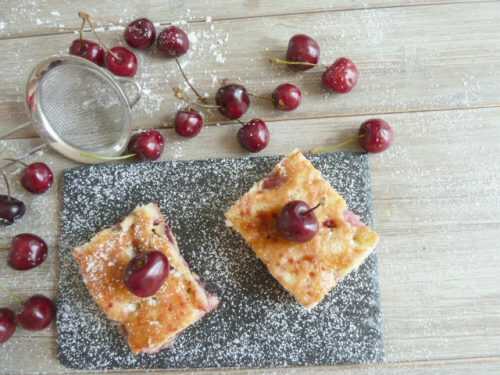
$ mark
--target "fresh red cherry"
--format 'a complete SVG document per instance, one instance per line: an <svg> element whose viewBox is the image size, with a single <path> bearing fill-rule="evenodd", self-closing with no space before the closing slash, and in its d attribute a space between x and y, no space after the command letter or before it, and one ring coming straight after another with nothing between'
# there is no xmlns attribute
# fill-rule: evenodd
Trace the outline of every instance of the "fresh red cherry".
<svg viewBox="0 0 500 375"><path fill-rule="evenodd" d="M385 121L381 119L371 119L364 122L359 129L359 142L362 148L368 152L373 153L377 153L385 151L392 143L394 139L394 132L391 126Z"/></svg>
<svg viewBox="0 0 500 375"><path fill-rule="evenodd" d="M121 46L117 46L110 49L110 50L106 55L106 67L114 74L118 76L131 77L135 76L138 68L138 61L136 56L133 52L126 48Z"/></svg>
<svg viewBox="0 0 500 375"><path fill-rule="evenodd" d="M46 243L39 237L35 235L26 233L16 235L12 240L8 260L8 264L13 268L17 270L28 270L36 267L43 263L47 257L48 249Z"/></svg>
<svg viewBox="0 0 500 375"><path fill-rule="evenodd" d="M267 126L265 122L260 119L252 119L247 123L239 129L237 136L241 146L251 152L258 152L264 149L268 145L270 138L270 134Z"/></svg>
<svg viewBox="0 0 500 375"><path fill-rule="evenodd" d="M305 62L311 64L317 64L319 60L320 54L320 48L318 43L312 38L306 35L302 34L297 34L292 37L289 41L286 57L288 61L297 62ZM294 65L289 65L292 69L299 70L306 70L311 69L314 65L300 65L292 64Z"/></svg>
<svg viewBox="0 0 500 375"><path fill-rule="evenodd" d="M136 154L137 158L141 160L157 160L161 155L164 149L165 141L163 135L159 132L157 130L151 129L133 135L129 142L128 148L130 152Z"/></svg>
<svg viewBox="0 0 500 375"><path fill-rule="evenodd" d="M133 258L129 263L125 271L124 281L128 289L135 295L143 298L152 296L161 288L168 276L169 272L169 263L167 258L162 252L156 251L152 251L150 252L140 253Z"/></svg>
<svg viewBox="0 0 500 375"><path fill-rule="evenodd" d="M52 186L53 182L53 174L50 168L46 164L41 162L37 162L28 165L24 170L21 177L21 183L24 188L30 192L34 194L40 194L45 192Z"/></svg>
<svg viewBox="0 0 500 375"><path fill-rule="evenodd" d="M196 136L201 130L203 126L204 122L203 118L201 114L195 110L190 109L188 110L181 110L177 112L175 119L175 129L177 133L181 136L190 138Z"/></svg>
<svg viewBox="0 0 500 375"><path fill-rule="evenodd" d="M105 66L105 52L103 48L99 44L89 40L81 39L75 39L72 43L69 49L69 54L79 56L88 60L100 66Z"/></svg>
<svg viewBox="0 0 500 375"><path fill-rule="evenodd" d="M156 31L153 23L149 19L145 18L141 18L133 21L128 25L124 32L124 37L129 46L140 49L146 49L152 46L155 40L156 36Z"/></svg>
<svg viewBox="0 0 500 375"><path fill-rule="evenodd" d="M329 66L323 74L322 79L323 85L328 89L337 93L348 93L356 86L359 77L359 73L355 64L350 60L344 57L343 57L336 60L333 64Z"/></svg>
<svg viewBox="0 0 500 375"><path fill-rule="evenodd" d="M35 331L42 330L48 327L54 319L56 310L55 306L52 300L42 295L34 295L25 302L21 313L17 315L17 320L24 329Z"/></svg>
<svg viewBox="0 0 500 375"><path fill-rule="evenodd" d="M178 57L184 54L188 51L190 44L189 39L186 33L181 29L175 26L169 26L160 32L157 41L157 48L165 55L171 57Z"/></svg>
<svg viewBox="0 0 500 375"><path fill-rule="evenodd" d="M295 85L288 83L279 85L273 92L272 95L273 102L276 108L285 111L291 111L295 109L300 105L302 98L302 94L300 89Z"/></svg>
<svg viewBox="0 0 500 375"><path fill-rule="evenodd" d="M250 102L249 96L246 89L242 85L234 84L229 84L218 89L215 100L221 114L230 119L237 119L241 117L248 109Z"/></svg>
<svg viewBox="0 0 500 375"><path fill-rule="evenodd" d="M12 336L15 333L16 329L15 315L13 311L7 308L0 308L0 344L7 342Z"/></svg>
<svg viewBox="0 0 500 375"><path fill-rule="evenodd" d="M24 216L26 209L25 205L23 202L8 195L0 195L0 225L11 225L17 220Z"/></svg>
<svg viewBox="0 0 500 375"><path fill-rule="evenodd" d="M309 207L305 201L295 200L286 204L281 211L277 219L277 228L284 238L296 242L306 242L310 240L315 236L319 229L319 225L316 217L314 211L319 205L313 208Z"/></svg>

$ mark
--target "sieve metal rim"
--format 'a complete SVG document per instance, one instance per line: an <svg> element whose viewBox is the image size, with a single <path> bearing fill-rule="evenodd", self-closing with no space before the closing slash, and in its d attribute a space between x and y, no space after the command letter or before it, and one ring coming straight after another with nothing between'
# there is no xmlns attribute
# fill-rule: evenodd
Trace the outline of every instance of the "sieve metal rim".
<svg viewBox="0 0 500 375"><path fill-rule="evenodd" d="M109 157L119 156L125 149L132 132L131 122L132 118L131 111L132 106L137 102L141 95L141 87L133 80L116 77L106 70L83 58L77 56L65 55L54 55L42 61L32 70L26 83L25 94L25 107L33 125L39 134L47 143L51 147L65 156L76 161L93 164L99 161L89 153L70 145L54 133L48 134L44 125L40 123L37 107L37 95L39 85L45 73L52 69L52 68L61 64L75 64L82 65L99 75L105 78L117 93L120 98L127 107L125 113L128 119L128 127L124 129L122 136L109 149L110 152L100 152L94 153L100 156ZM131 100L125 92L119 82L133 84L137 91L135 98Z"/></svg>

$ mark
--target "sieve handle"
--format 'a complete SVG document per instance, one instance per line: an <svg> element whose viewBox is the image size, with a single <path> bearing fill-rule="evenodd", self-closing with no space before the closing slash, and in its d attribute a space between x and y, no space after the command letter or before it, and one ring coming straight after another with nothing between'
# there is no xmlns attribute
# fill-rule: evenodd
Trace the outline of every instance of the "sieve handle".
<svg viewBox="0 0 500 375"><path fill-rule="evenodd" d="M130 108L134 107L134 105L138 102L142 95L142 88L135 80L128 78L120 77L116 77L117 81L123 86L131 85L134 87L135 91L135 95L131 98L127 97L129 104Z"/></svg>
<svg viewBox="0 0 500 375"><path fill-rule="evenodd" d="M10 129L3 133L0 133L0 140L5 138L14 133L31 125L31 122L27 122L17 126L12 129Z"/></svg>

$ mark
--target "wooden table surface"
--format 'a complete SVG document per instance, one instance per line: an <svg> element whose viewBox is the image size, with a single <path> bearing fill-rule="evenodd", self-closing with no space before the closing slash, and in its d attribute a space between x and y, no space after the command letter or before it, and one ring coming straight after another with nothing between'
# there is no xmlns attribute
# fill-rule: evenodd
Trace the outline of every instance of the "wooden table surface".
<svg viewBox="0 0 500 375"><path fill-rule="evenodd" d="M393 0L289 0L285 3L271 0L174 0L108 1L86 0L79 3L63 0L4 0L0 12L0 133L27 120L23 105L24 79L35 64L46 56L67 51L78 27L77 10L83 9L97 16L102 38L110 44L122 43L122 25L139 16L146 16L163 25L178 21L189 33L193 48L181 61L196 86L211 96L224 79L245 83L249 90L260 95L268 95L277 84L287 81L300 85L305 95L301 108L291 113L276 112L267 101L254 102L246 118L257 116L268 121L273 139L263 154L276 154L340 142L353 135L364 118L383 117L395 127L397 141L388 152L371 156L376 227L383 238L379 247L381 298L384 321L386 361L378 365L293 369L294 373L323 374L500 374L500 1ZM172 97L171 86L185 86L174 62L149 53L140 53L140 71L137 77L144 89L144 96L134 111L135 128L161 127L168 140L164 159L187 159L245 155L234 140L239 124L225 121L215 113L206 115L209 126L194 140L182 140L171 129L173 113L181 104ZM0 306L15 306L35 292L54 296L57 277L57 246L60 194L57 184L49 193L35 197L24 192L17 181L19 169L9 168L15 195L27 202L28 212L18 224L0 229L0 247L6 247L12 235L28 231L44 237L50 245L50 256L43 266L23 274L6 267L6 251L0 251ZM300 74L268 64L268 57L282 56L290 36L300 32L310 34L320 43L325 64L343 55L354 59L360 70L360 83L350 95L330 95L320 88L320 70L314 69ZM33 333L19 329L13 340L0 347L0 374L70 373L57 362L54 329ZM18 157L42 142L31 128L0 143L0 157ZM48 150L26 159L47 161L59 177L63 169L76 165ZM226 371L230 374L286 374L290 369Z"/></svg>

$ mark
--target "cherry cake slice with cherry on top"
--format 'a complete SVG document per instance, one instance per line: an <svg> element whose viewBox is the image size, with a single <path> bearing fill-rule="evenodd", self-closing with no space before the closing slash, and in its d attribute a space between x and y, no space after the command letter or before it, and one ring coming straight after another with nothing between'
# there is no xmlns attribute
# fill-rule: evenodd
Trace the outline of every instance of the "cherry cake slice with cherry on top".
<svg viewBox="0 0 500 375"><path fill-rule="evenodd" d="M345 201L323 177L320 173L300 151L295 150L277 165L268 176L258 182L226 212L226 223L242 236L256 255L266 266L275 279L302 305L307 309L312 309L350 272L360 266L376 247L379 239L378 234L364 224L356 214L349 210ZM313 238L306 242L293 242L283 237L277 226L277 220L283 207L288 203L297 200L304 201L310 208L320 204L314 211L319 224L319 230Z"/></svg>
<svg viewBox="0 0 500 375"><path fill-rule="evenodd" d="M119 223L98 233L86 244L75 249L73 255L79 265L83 280L93 298L109 319L120 324L132 353L154 353L172 344L176 336L182 331L195 323L217 307L218 299L203 288L197 275L192 272L180 253L175 239L157 204L148 204L136 208ZM124 274L128 264L138 252L160 251L167 257L170 270L164 283L154 295L144 298L134 295L127 287L124 281Z"/></svg>

